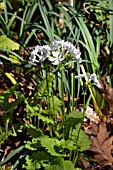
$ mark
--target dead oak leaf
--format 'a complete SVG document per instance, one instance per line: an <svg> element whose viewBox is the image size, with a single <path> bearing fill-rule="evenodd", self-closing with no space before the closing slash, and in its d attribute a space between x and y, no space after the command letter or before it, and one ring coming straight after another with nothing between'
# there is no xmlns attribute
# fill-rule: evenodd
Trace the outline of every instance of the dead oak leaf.
<svg viewBox="0 0 113 170"><path fill-rule="evenodd" d="M87 123L84 123L84 129L85 133L91 136L92 134L93 136L97 135L98 131L98 124L97 124L94 122L91 121Z"/></svg>
<svg viewBox="0 0 113 170"><path fill-rule="evenodd" d="M101 86L101 88L97 88L98 91L103 98L104 98L105 102L105 106L102 110L102 113L106 115L108 119L109 118L112 116L113 116L113 88L111 88L109 84L107 82L107 74L106 74L104 75L103 75L99 81Z"/></svg>
<svg viewBox="0 0 113 170"><path fill-rule="evenodd" d="M113 163L112 151L113 149L113 136L109 137L109 132L107 132L107 128L105 123L103 122L101 122L99 126L99 130L97 134L97 136L93 137L95 136L91 136L90 139L92 143L90 148L88 149L94 152L94 159L98 160L99 162L101 167L106 167L104 166L110 165L110 167Z"/></svg>

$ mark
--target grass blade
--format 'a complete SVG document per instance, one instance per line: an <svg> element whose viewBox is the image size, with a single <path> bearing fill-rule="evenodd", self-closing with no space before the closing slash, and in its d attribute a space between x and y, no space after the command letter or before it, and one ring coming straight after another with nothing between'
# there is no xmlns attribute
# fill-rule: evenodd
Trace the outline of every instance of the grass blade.
<svg viewBox="0 0 113 170"><path fill-rule="evenodd" d="M24 146L20 146L20 147L16 149L9 155L1 162L0 161L0 166L4 165L5 163L9 161L12 157L16 155L16 154L24 149Z"/></svg>

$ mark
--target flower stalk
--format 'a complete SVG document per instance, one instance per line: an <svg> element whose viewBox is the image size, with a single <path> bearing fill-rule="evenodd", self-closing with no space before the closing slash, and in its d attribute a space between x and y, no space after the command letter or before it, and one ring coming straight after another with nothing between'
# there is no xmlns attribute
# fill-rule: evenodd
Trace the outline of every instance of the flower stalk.
<svg viewBox="0 0 113 170"><path fill-rule="evenodd" d="M104 121L106 121L106 120L105 116L104 118L103 115L97 104L94 96L92 90L90 86L88 86L89 92L90 90L91 97L92 97L95 109L95 110L97 113L97 115L98 113L101 118L102 116ZM86 83L88 83L88 78L84 67L83 64L80 64L81 69L85 79Z"/></svg>

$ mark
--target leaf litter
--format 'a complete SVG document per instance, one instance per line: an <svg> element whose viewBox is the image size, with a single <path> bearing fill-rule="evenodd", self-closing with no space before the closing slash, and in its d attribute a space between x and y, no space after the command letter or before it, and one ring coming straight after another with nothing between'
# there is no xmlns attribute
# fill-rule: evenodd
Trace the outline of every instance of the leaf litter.
<svg viewBox="0 0 113 170"><path fill-rule="evenodd" d="M113 169L113 134L112 130L113 126L113 88L111 88L109 84L106 81L106 76L108 75L104 75L101 79L100 82L102 86L102 88L101 89L97 89L102 97L104 98L105 102L105 106L102 110L102 113L106 116L107 120L105 123L101 118L97 117L96 118L95 112L92 108L88 106L88 107L86 110L85 120L83 126L84 130L89 136L90 142L91 140L91 145L89 149L88 148L89 154L89 156L91 156L93 160L93 162L97 162L97 165L99 165L99 169ZM92 169L90 168L85 168L88 169Z"/></svg>

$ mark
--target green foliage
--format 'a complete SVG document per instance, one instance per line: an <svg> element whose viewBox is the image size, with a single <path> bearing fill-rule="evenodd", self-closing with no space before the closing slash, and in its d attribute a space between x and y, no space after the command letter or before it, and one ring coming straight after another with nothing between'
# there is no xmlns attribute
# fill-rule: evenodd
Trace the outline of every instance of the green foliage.
<svg viewBox="0 0 113 170"><path fill-rule="evenodd" d="M2 165L10 161L11 158L21 151L22 162L20 158L18 164L24 168L30 170L40 169L51 170L69 170L67 169L76 170L80 168L75 168L75 164L79 154L80 153L88 149L91 143L88 139L88 137L81 128L85 114L82 112L75 111L78 105L73 102L81 96L80 81L75 79L75 74L80 74L80 67L79 63L71 63L68 55L68 63L55 68L45 63L38 63L38 66L30 67L28 64L28 57L32 48L36 45L43 45L48 44L54 40L63 40L72 42L75 46L79 48L82 53L83 64L88 72L93 72L97 74L99 78L107 71L108 73L107 81L113 86L112 60L113 42L113 0L91 0L93 1L86 0L86 6L83 10L83 3L85 2L74 0L73 3L73 7L66 2L57 3L57 1L25 0L14 1L12 0L0 1L0 57L2 62L1 67L2 72L0 75L4 80L2 73L6 75L8 79L6 82L8 89L1 94L0 95L0 109L3 113L0 118L1 129L0 141L0 145L4 144L13 133L18 139L20 133L25 135L25 138L21 139L25 144L25 155L23 151L23 147L15 149L12 155L6 158L2 163ZM94 87L93 91L97 102L100 107L102 107L102 97L98 94ZM27 84L27 74L34 82L33 87ZM9 72L14 72L15 77L13 78ZM14 98L13 102L9 102L10 97ZM17 64L15 68L12 68L13 64ZM24 106L19 108L22 102ZM25 77L20 78L25 73ZM15 164L15 169L19 167ZM64 99L64 95L66 95L66 100ZM15 70L19 68L19 72ZM24 93L23 91L23 87L25 87ZM18 107L18 111L14 109ZM87 13L89 10L90 14ZM82 103L81 98L80 101Z"/></svg>
<svg viewBox="0 0 113 170"><path fill-rule="evenodd" d="M7 48L9 50L19 50L20 45L17 43L13 41L5 35L1 35L0 38L0 48Z"/></svg>
<svg viewBox="0 0 113 170"><path fill-rule="evenodd" d="M16 82L17 83L15 79L10 75L12 74L6 73L5 74L15 86Z"/></svg>
<svg viewBox="0 0 113 170"><path fill-rule="evenodd" d="M35 138L40 136L41 134L40 130L37 129L36 126L31 125L33 124L25 124L25 126L27 130L27 133L31 136L29 137Z"/></svg>
<svg viewBox="0 0 113 170"><path fill-rule="evenodd" d="M71 133L71 137L69 138L71 138L73 142L75 142L76 145L77 143L77 147L80 152L84 151L88 149L91 143L88 139L88 137L82 129L80 131L80 124L77 124L76 127L76 129L73 129Z"/></svg>
<svg viewBox="0 0 113 170"><path fill-rule="evenodd" d="M7 162L19 152L23 150L24 146L21 146L16 149L9 155L1 162L0 161L0 166L4 165L6 162Z"/></svg>
<svg viewBox="0 0 113 170"><path fill-rule="evenodd" d="M75 167L71 161L65 161L66 153L69 153L70 151L74 152L73 151L83 152L83 151L88 149L90 145L90 140L89 142L88 137L82 129L81 131L81 127L80 124L78 124L79 121L80 123L83 116L84 115L80 112L81 113L72 112L68 117L67 115L67 119L62 125L56 124L55 133L56 133L58 137L49 137L48 135L44 135L40 133L37 133L37 137L36 137L30 133L29 133L32 138L32 141L26 141L25 147L30 150L33 151L32 156L26 157L26 164L24 164L24 167L29 168L27 167L33 166L35 168L41 168L41 166L45 167L46 169L61 168L65 169L69 168L68 165L72 166L72 169ZM54 157L57 157L56 161L61 159L63 163L62 167L58 162L53 164L54 160ZM44 150L41 153L37 152L37 148L42 148ZM29 126L30 125L26 126L29 127L29 130L33 128L34 129L31 125ZM67 135L67 131L65 130L66 126L68 130L68 136L65 135ZM72 122L73 119L77 119L76 120ZM51 165L49 165L48 161L49 161ZM66 136L65 139L62 137ZM69 124L68 122L69 120ZM60 125L60 129L59 127ZM59 138L60 136L60 140Z"/></svg>
<svg viewBox="0 0 113 170"><path fill-rule="evenodd" d="M16 89L18 88L18 84L14 85L16 86L13 86L7 90L2 93L0 97L0 105L1 109L4 109L4 113L2 118L7 128L9 122L10 124L13 120L13 112L15 108L22 100L21 98L20 98L15 99L14 97L14 101L10 103L8 100L12 95L13 98Z"/></svg>
<svg viewBox="0 0 113 170"><path fill-rule="evenodd" d="M5 139L6 141L11 134L11 131L6 131L8 132L2 132L0 135L0 148L1 146L5 141Z"/></svg>
<svg viewBox="0 0 113 170"><path fill-rule="evenodd" d="M73 163L70 161L66 161L62 158L58 157L59 158L53 157L53 158L50 165L46 163L50 160L50 156L42 152L38 152L34 154L31 155L33 156L28 157L27 155L26 160L26 164L22 166L24 167L22 168L25 168L29 170L30 168L35 169L40 169L42 164L42 166L46 168L43 169L48 170L54 170L52 169L59 170L66 170L70 169L72 170L76 170L76 168L74 168Z"/></svg>
<svg viewBox="0 0 113 170"><path fill-rule="evenodd" d="M53 85L54 75L50 73L47 73L46 77L42 78L44 79L42 80L38 90L38 95L37 93L35 94L39 96L36 97L41 97L42 95L42 97L46 96L44 97L51 96L52 95L53 89L53 87L52 89Z"/></svg>
<svg viewBox="0 0 113 170"><path fill-rule="evenodd" d="M23 168L26 168L27 170L31 170L32 168L33 170L40 169L41 167L40 164L37 161L32 161L31 157L29 160L28 156L26 157L26 164L25 165L23 165ZM27 165L26 165L27 164Z"/></svg>
<svg viewBox="0 0 113 170"><path fill-rule="evenodd" d="M47 170L55 170L53 169L58 170L67 170L71 169L72 170L76 170L76 167L75 169L71 161L64 161L64 159L62 158L57 158L53 159L53 160L51 164L53 164L48 166L44 169Z"/></svg>

